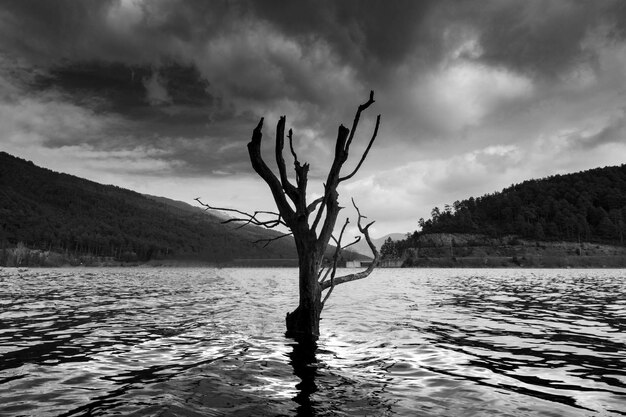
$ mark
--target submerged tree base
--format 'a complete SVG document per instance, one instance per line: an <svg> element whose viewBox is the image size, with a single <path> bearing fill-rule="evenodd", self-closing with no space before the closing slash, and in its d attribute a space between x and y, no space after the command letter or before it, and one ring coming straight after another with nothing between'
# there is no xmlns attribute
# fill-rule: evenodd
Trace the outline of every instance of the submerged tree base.
<svg viewBox="0 0 626 417"><path fill-rule="evenodd" d="M319 338L319 323L322 309L321 303L317 311L309 311L308 313L304 313L302 307L300 306L290 313L287 313L286 318L286 326L287 330L285 334L286 337L293 339L297 342L305 345L314 344Z"/></svg>

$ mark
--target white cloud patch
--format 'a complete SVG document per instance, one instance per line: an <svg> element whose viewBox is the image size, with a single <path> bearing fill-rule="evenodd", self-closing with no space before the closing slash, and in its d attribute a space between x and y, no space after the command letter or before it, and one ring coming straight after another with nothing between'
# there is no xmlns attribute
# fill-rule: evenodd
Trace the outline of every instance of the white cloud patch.
<svg viewBox="0 0 626 417"><path fill-rule="evenodd" d="M9 149L20 149L43 146L51 140L59 140L74 143L84 141L86 137L91 137L99 134L107 124L112 123L113 119L106 117L101 118L89 110L61 100L54 94L46 94L36 97L25 96L15 100L0 101L0 135L3 139L3 145Z"/></svg>
<svg viewBox="0 0 626 417"><path fill-rule="evenodd" d="M436 126L438 131L444 131L450 133L460 131L465 128L479 125L487 115L496 110L503 103L531 96L533 89L533 85L530 79L503 69L491 67L471 61L457 61L439 71L431 73L419 79L414 89L416 105Z"/></svg>
<svg viewBox="0 0 626 417"><path fill-rule="evenodd" d="M143 0L121 0L111 5L105 16L107 24L111 31L115 32L121 35L130 35L135 27L141 23L144 17Z"/></svg>

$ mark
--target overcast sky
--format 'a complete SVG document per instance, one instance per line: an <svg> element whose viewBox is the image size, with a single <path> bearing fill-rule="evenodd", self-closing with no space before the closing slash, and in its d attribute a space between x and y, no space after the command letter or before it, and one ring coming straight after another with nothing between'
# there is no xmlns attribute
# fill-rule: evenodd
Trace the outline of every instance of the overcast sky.
<svg viewBox="0 0 626 417"><path fill-rule="evenodd" d="M339 124L350 126L356 108L374 89L376 103L369 108L357 135L346 171L355 165L371 133L376 114L382 114L379 136L361 171L339 191L346 206L352 195L368 218L377 220L373 236L416 230L419 217L428 217L432 207L496 191L524 180L626 162L626 2L618 0L492 1L192 1L156 0L38 1L18 0L0 2L0 149L51 169L138 191L193 203L195 196L216 205L249 209L274 207L269 191L249 166L246 144L260 117L265 117L265 143L269 164L277 118L286 114L300 159L311 163L312 193L321 193L321 180L328 169Z"/></svg>

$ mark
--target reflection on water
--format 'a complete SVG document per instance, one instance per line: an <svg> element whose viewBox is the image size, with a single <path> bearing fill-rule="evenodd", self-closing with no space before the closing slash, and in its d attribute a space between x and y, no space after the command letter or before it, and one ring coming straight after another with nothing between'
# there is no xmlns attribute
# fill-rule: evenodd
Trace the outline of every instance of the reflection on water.
<svg viewBox="0 0 626 417"><path fill-rule="evenodd" d="M285 313L294 307L297 292L294 269L142 269L0 269L0 415L72 416L91 415L178 416L412 415L515 416L626 415L626 283L621 270L377 270L370 278L337 288L323 313L322 336L316 349L306 349L283 337Z"/></svg>

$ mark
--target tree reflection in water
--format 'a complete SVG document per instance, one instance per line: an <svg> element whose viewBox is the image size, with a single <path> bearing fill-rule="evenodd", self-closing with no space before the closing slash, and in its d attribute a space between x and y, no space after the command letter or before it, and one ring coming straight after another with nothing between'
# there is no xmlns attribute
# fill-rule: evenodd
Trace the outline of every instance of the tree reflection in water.
<svg viewBox="0 0 626 417"><path fill-rule="evenodd" d="M316 415L311 397L318 389L316 383L316 378L318 371L318 361L316 356L317 346L316 342L304 343L294 343L292 345L292 350L289 355L290 361L296 376L300 378L301 382L296 385L299 393L292 399L298 404L297 411L297 416L307 416Z"/></svg>
<svg viewBox="0 0 626 417"><path fill-rule="evenodd" d="M326 343L299 344L294 342L291 346L292 350L289 354L290 363L294 373L301 381L296 385L297 395L291 399L297 404L295 416L333 416L338 414L352 416L372 415L381 416L399 415L392 405L396 403L389 392L389 383L393 381L387 368L394 361L386 359L373 360L371 354L375 355L377 349L366 343L353 346L347 350L328 350Z"/></svg>

